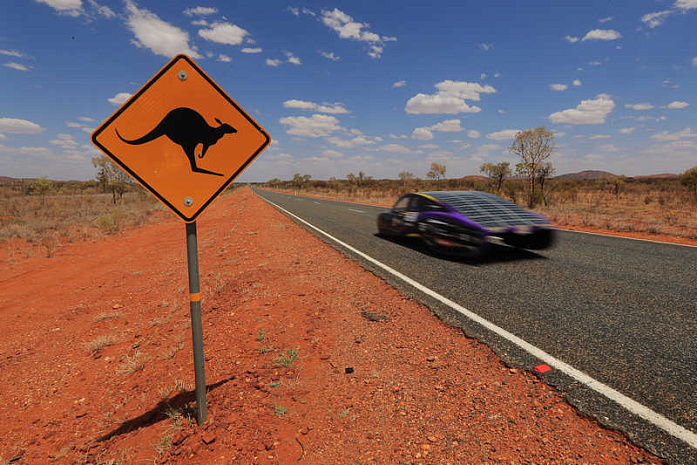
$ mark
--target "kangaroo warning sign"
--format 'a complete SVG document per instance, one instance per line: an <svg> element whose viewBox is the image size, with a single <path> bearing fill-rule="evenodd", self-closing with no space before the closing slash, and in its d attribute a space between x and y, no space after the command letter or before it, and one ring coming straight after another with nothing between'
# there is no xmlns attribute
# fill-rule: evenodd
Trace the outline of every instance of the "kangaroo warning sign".
<svg viewBox="0 0 697 465"><path fill-rule="evenodd" d="M92 134L93 143L185 221L191 222L270 144L270 137L257 123L187 56L179 54L148 82Z"/></svg>

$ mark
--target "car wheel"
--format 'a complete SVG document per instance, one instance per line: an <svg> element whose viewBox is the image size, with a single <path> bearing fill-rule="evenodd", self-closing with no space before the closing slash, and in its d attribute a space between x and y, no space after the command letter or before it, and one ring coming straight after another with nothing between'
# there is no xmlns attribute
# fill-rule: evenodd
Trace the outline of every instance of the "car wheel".
<svg viewBox="0 0 697 465"><path fill-rule="evenodd" d="M441 250L437 245L435 241L435 235L433 230L433 226L425 222L419 222L417 225L417 229L422 240L426 247L433 252L437 252Z"/></svg>

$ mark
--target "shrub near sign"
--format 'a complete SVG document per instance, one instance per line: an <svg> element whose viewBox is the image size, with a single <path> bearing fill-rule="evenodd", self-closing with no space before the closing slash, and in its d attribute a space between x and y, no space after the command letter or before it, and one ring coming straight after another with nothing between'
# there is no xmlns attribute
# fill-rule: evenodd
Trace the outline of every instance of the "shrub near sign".
<svg viewBox="0 0 697 465"><path fill-rule="evenodd" d="M268 134L186 55L178 55L92 134L93 143L184 220L191 223L271 142Z"/></svg>

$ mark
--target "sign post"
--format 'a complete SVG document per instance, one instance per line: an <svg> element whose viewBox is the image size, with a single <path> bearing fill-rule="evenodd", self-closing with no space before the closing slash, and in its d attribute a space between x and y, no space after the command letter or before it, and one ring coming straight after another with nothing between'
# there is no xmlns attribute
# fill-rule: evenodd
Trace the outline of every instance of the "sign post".
<svg viewBox="0 0 697 465"><path fill-rule="evenodd" d="M198 253L197 242L197 227L196 222L186 223L187 260L189 283L192 338L195 378L195 387L197 406L197 422L199 425L206 421L207 415L207 402L204 361L200 287L199 278Z"/></svg>
<svg viewBox="0 0 697 465"><path fill-rule="evenodd" d="M186 222L186 235L192 333L198 424L204 423L207 416L207 404L204 362L196 219L270 143L270 137L257 123L187 56L179 55L174 58L123 105L92 134L93 143L146 189Z"/></svg>

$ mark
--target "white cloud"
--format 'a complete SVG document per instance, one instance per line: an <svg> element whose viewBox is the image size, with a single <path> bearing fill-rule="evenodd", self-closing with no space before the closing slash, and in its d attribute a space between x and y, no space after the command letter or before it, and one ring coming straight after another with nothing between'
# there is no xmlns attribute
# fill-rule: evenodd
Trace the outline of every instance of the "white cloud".
<svg viewBox="0 0 697 465"><path fill-rule="evenodd" d="M246 48L242 48L241 51L242 53L253 54L257 54L262 52L264 50L261 48L252 48L244 47Z"/></svg>
<svg viewBox="0 0 697 465"><path fill-rule="evenodd" d="M629 108L634 110L641 111L649 110L654 108L654 106L647 102L643 102L645 103L633 104L627 104L626 103L625 108Z"/></svg>
<svg viewBox="0 0 697 465"><path fill-rule="evenodd" d="M388 144L379 147L380 150L390 153L403 154L411 153L412 151L408 148L402 145L398 144Z"/></svg>
<svg viewBox="0 0 697 465"><path fill-rule="evenodd" d="M408 101L405 110L409 114L447 114L470 113L476 113L481 111L480 107L467 105L464 100L458 97L454 96L439 94L432 95L418 94Z"/></svg>
<svg viewBox="0 0 697 465"><path fill-rule="evenodd" d="M571 43L574 43L578 41L580 39L577 37L568 35L564 37L564 39Z"/></svg>
<svg viewBox="0 0 697 465"><path fill-rule="evenodd" d="M223 54L219 54L218 59L218 61L223 62L230 62L233 60L228 56Z"/></svg>
<svg viewBox="0 0 697 465"><path fill-rule="evenodd" d="M568 87L567 85L563 84L552 84L549 86L551 90L556 91L563 91L567 89Z"/></svg>
<svg viewBox="0 0 697 465"><path fill-rule="evenodd" d="M617 131L621 134L630 134L634 132L637 128L635 127L630 127L626 128L622 128Z"/></svg>
<svg viewBox="0 0 697 465"><path fill-rule="evenodd" d="M476 113L481 111L480 107L467 105L466 100L480 101L480 93L495 93L496 89L489 85L483 86L481 84L462 81L445 80L434 85L438 90L437 94L428 95L420 93L410 99L406 104L405 111L411 114L439 114Z"/></svg>
<svg viewBox="0 0 697 465"><path fill-rule="evenodd" d="M669 109L683 109L689 106L689 103L680 101L673 101L666 107Z"/></svg>
<svg viewBox="0 0 697 465"><path fill-rule="evenodd" d="M577 79L573 80L573 85L576 86L581 86L582 84L581 80L580 79Z"/></svg>
<svg viewBox="0 0 697 465"><path fill-rule="evenodd" d="M13 62L9 62L4 64L3 65L3 66L20 71L26 72L32 69L28 66Z"/></svg>
<svg viewBox="0 0 697 465"><path fill-rule="evenodd" d="M234 24L218 22L214 22L208 29L202 29L198 31L198 34L205 39L217 43L229 45L241 45L245 37L250 33Z"/></svg>
<svg viewBox="0 0 697 465"><path fill-rule="evenodd" d="M320 105L314 102L298 100L288 100L283 103L284 108L292 108L304 110L314 111L322 113L335 114L347 114L351 112L345 108L342 103L336 103L332 104L326 103Z"/></svg>
<svg viewBox="0 0 697 465"><path fill-rule="evenodd" d="M323 10L321 20L328 27L337 32L340 38L370 43L368 55L375 59L380 58L383 51L385 42L396 41L396 37L391 37L381 36L368 30L369 24L363 23L355 22L352 17L337 8L333 10Z"/></svg>
<svg viewBox="0 0 697 465"><path fill-rule="evenodd" d="M649 28L654 28L660 26L666 18L674 12L671 10L664 10L657 12L653 13L649 13L642 16L641 21L648 25Z"/></svg>
<svg viewBox="0 0 697 465"><path fill-rule="evenodd" d="M76 119L87 122L92 122L95 120L92 118L84 116L81 116Z"/></svg>
<svg viewBox="0 0 697 465"><path fill-rule="evenodd" d="M66 150L70 149L74 149L79 145L75 140L72 135L68 134L58 134L55 139L51 140L50 143L54 145L60 146L62 148Z"/></svg>
<svg viewBox="0 0 697 465"><path fill-rule="evenodd" d="M94 0L88 0L93 9L100 15L108 19L116 17L116 13L112 9L107 6L100 5Z"/></svg>
<svg viewBox="0 0 697 465"><path fill-rule="evenodd" d="M377 141L382 141L382 138L374 138L374 140L370 140L365 137L361 135L362 136L355 137L349 140L339 138L334 136L325 138L327 141L339 147L344 148L353 148L358 146L373 145Z"/></svg>
<svg viewBox="0 0 697 465"><path fill-rule="evenodd" d="M302 64L300 59L299 58L294 56L293 53L289 52L285 52L285 54L287 58L287 62L296 65L300 65Z"/></svg>
<svg viewBox="0 0 697 465"><path fill-rule="evenodd" d="M439 148L439 145L435 144L421 144L423 145L419 145L418 148L426 150L434 150Z"/></svg>
<svg viewBox="0 0 697 465"><path fill-rule="evenodd" d="M207 20L203 19L199 19L191 22L192 25L197 26L208 26L209 24Z"/></svg>
<svg viewBox="0 0 697 465"><path fill-rule="evenodd" d="M482 43L479 46L481 50L488 51L494 48L493 44Z"/></svg>
<svg viewBox="0 0 697 465"><path fill-rule="evenodd" d="M502 109L498 109L497 112L502 115L507 113L506 112L506 111Z"/></svg>
<svg viewBox="0 0 697 465"><path fill-rule="evenodd" d="M622 37L620 33L614 30L609 30L595 29L590 31L581 39L582 41L593 40L605 40L605 41L618 39Z"/></svg>
<svg viewBox="0 0 697 465"><path fill-rule="evenodd" d="M40 3L46 4L56 10L58 13L74 17L80 16L83 12L81 0L36 0Z"/></svg>
<svg viewBox="0 0 697 465"><path fill-rule="evenodd" d="M117 93L114 97L108 99L108 102L118 106L124 104L132 95L132 94L124 92L119 92L121 93Z"/></svg>
<svg viewBox="0 0 697 465"><path fill-rule="evenodd" d="M697 9L697 0L676 0L675 5L673 5L677 8L689 10L687 9Z"/></svg>
<svg viewBox="0 0 697 465"><path fill-rule="evenodd" d="M664 142L667 141L676 141L687 138L693 138L697 137L697 133L692 132L691 128L685 128L684 130L671 133L668 131L663 131L660 133L652 135L651 138L652 139Z"/></svg>
<svg viewBox="0 0 697 465"><path fill-rule="evenodd" d="M590 66L599 66L603 64L599 61L592 61L587 64Z"/></svg>
<svg viewBox="0 0 697 465"><path fill-rule="evenodd" d="M611 16L607 16L609 17L605 17L598 20L601 23L605 23L610 21L614 18Z"/></svg>
<svg viewBox="0 0 697 465"><path fill-rule="evenodd" d="M406 85L407 81L405 80L401 80L393 83L392 87L394 88L398 88L403 87Z"/></svg>
<svg viewBox="0 0 697 465"><path fill-rule="evenodd" d="M343 156L343 154L337 151L333 150L326 150L322 152L323 154L324 155L330 158L342 158Z"/></svg>
<svg viewBox="0 0 697 465"><path fill-rule="evenodd" d="M460 125L461 121L458 119L454 119L450 120L446 120L442 122L432 125L429 129L433 131L446 132L460 132L464 130Z"/></svg>
<svg viewBox="0 0 697 465"><path fill-rule="evenodd" d="M697 67L697 57L693 57L691 61L692 61L692 65L696 67Z"/></svg>
<svg viewBox="0 0 697 465"><path fill-rule="evenodd" d="M412 139L421 140L431 140L434 138L433 134L429 128L425 127L420 127L422 128L415 128L412 134Z"/></svg>
<svg viewBox="0 0 697 465"><path fill-rule="evenodd" d="M338 119L332 116L315 114L310 117L284 117L279 120L280 123L289 127L286 132L291 135L293 135L316 138L329 136L332 133L341 129Z"/></svg>
<svg viewBox="0 0 697 465"><path fill-rule="evenodd" d="M428 127L415 128L412 134L412 138L418 140L432 140L434 137L432 131L443 132L460 132L464 130L460 125L461 121L458 119L453 119L451 120L446 120Z"/></svg>
<svg viewBox="0 0 697 465"><path fill-rule="evenodd" d="M197 6L199 7L189 8L184 10L183 13L188 16L204 16L214 14L218 12L217 8L213 7L209 7Z"/></svg>
<svg viewBox="0 0 697 465"><path fill-rule="evenodd" d="M597 147L597 150L605 152L617 152L620 150L612 144L604 144Z"/></svg>
<svg viewBox="0 0 697 465"><path fill-rule="evenodd" d="M491 133L486 136L487 139L500 141L501 140L507 140L514 139L521 130L513 129L506 129L508 130L503 130Z"/></svg>
<svg viewBox="0 0 697 465"><path fill-rule="evenodd" d="M138 47L149 49L155 54L168 57L172 57L180 53L184 53L194 58L198 58L202 57L189 45L189 34L179 28L161 20L158 16L145 9L140 9L130 0L126 0L127 19L126 23L128 27L135 36L131 42Z"/></svg>
<svg viewBox="0 0 697 465"><path fill-rule="evenodd" d="M607 115L614 109L615 103L610 97L605 94L600 94L593 100L582 100L580 104L574 109L569 109L551 114L549 118L553 123L564 124L603 124Z"/></svg>
<svg viewBox="0 0 697 465"><path fill-rule="evenodd" d="M11 118L0 118L0 134L26 134L32 135L39 134L45 131L41 126L28 120Z"/></svg>
<svg viewBox="0 0 697 465"><path fill-rule="evenodd" d="M612 137L610 135L602 134L598 134L590 136L590 140L607 139Z"/></svg>
<svg viewBox="0 0 697 465"><path fill-rule="evenodd" d="M21 58L25 55L24 54L18 51L14 50L1 50L0 48L0 55L13 56L11 57Z"/></svg>
<svg viewBox="0 0 697 465"><path fill-rule="evenodd" d="M475 130L468 130L467 132L467 136L470 138L476 139L480 137L481 137L481 133L479 131Z"/></svg>
<svg viewBox="0 0 697 465"><path fill-rule="evenodd" d="M318 53L325 58L326 58L333 61L339 61L340 59L340 57L335 55L333 52L331 52L319 51Z"/></svg>
<svg viewBox="0 0 697 465"><path fill-rule="evenodd" d="M265 62L268 66L277 67L282 63L281 60L275 59L271 59L267 58Z"/></svg>

